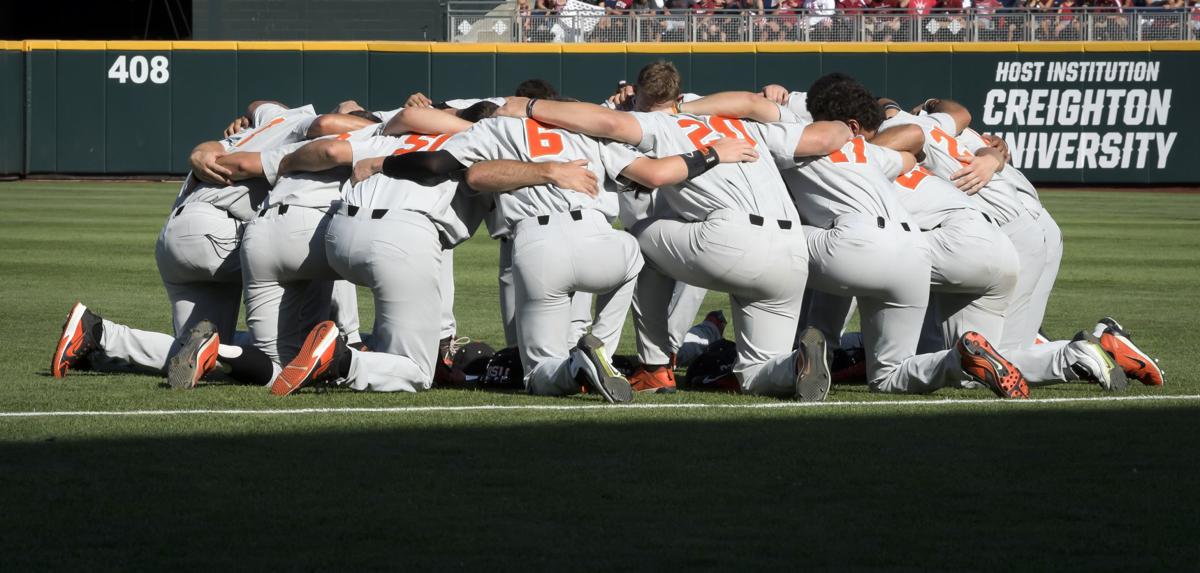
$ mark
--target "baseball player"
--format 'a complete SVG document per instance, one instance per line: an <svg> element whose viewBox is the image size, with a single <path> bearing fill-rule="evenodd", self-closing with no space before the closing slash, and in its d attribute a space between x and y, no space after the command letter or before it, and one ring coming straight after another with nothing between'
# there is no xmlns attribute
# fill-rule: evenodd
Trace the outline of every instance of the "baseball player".
<svg viewBox="0 0 1200 573"><path fill-rule="evenodd" d="M446 163L439 171L448 172L468 165L467 182L476 191L498 193L495 205L512 244L518 343L528 391L535 394L560 395L576 393L582 383L612 403L631 400L630 385L613 370L607 357L617 344L637 274L643 263L635 240L630 235L614 230L609 222L616 212L602 212L616 203L602 200L598 181L622 177L646 186L679 181L705 168L700 154L659 159L643 158L625 145L606 143L525 118L498 118L479 122L474 128L446 142L440 154L409 154L384 160L383 173L412 178L417 161ZM570 352L565 339L570 326L570 293L587 292L597 295L597 310L591 333L583 336ZM729 141L710 160L739 161L746 157L750 147ZM512 98L506 106L540 105L543 101ZM581 182L562 175L564 171L577 173Z"/></svg>
<svg viewBox="0 0 1200 573"><path fill-rule="evenodd" d="M348 115L357 105L346 101L331 114L317 116L310 106L290 110L278 102L256 101L226 129L226 139L199 144L190 156L192 166L156 244L156 258L172 308L175 336L139 330L99 318L79 302L71 309L52 364L52 374L62 376L93 349L107 359L166 374L173 388L191 387L220 361L233 379L246 383L266 384L271 379L265 356L233 343L240 293L240 266L237 254L242 226L266 193L266 184L259 179L232 183L229 170L217 162L233 152L259 150L365 122L362 118ZM231 344L221 345L222 336Z"/></svg>
<svg viewBox="0 0 1200 573"><path fill-rule="evenodd" d="M344 199L338 203L325 236L325 254L331 268L339 275L371 289L375 299L376 319L369 353L349 347L333 322L321 322L310 332L298 355L286 366L271 386L273 394L289 395L305 385L331 383L357 390L413 392L430 388L434 380L438 343L443 326L442 284L447 277L441 268L445 254L472 234L482 216L470 215L469 201L455 201L458 182L447 180L425 186L376 174L384 156L438 150L453 134L471 127L472 121L436 110L406 109L393 119L382 133L363 139L328 139L310 143L284 160L290 168L317 171L355 164L364 166L374 159L371 176L361 175L343 185ZM387 135L393 131L429 131L437 128L449 133ZM485 116L496 109L495 103L479 104Z"/></svg>
<svg viewBox="0 0 1200 573"><path fill-rule="evenodd" d="M313 154L321 142L337 139L352 141L364 140L385 131L387 124L373 124L367 127L317 140L312 148L303 142L270 149L258 154L237 153L229 156L231 164L238 164L234 177L263 176L274 185L257 216L246 225L241 249L247 325L257 347L269 356L277 368L294 357L310 330L329 317L335 281L340 278L330 267L325 255L324 240L333 205L341 200L341 185L349 176L349 167L309 166L308 161L326 159Z"/></svg>
<svg viewBox="0 0 1200 573"><path fill-rule="evenodd" d="M952 350L917 355L917 346L929 296L931 263L926 240L892 191L892 180L915 165L913 154L866 142L884 119L872 95L859 83L837 73L819 77L807 94L807 106L814 119L846 122L857 136L839 150L824 157L811 157L780 163L804 225L809 247L811 289L840 297L856 296L862 321L867 359L868 383L873 391L899 393L925 393L957 384L967 376L988 387L1000 397L1028 398L1028 387L1019 370L996 351L986 338L975 332L965 332ZM688 105L688 109L735 112L758 119L802 122L799 117L755 94L741 94L733 108L725 111L720 95ZM847 307L827 312L836 306L814 292L812 317L829 338L839 335ZM875 110L873 115L858 115L862 109ZM828 312L828 321L819 317Z"/></svg>
<svg viewBox="0 0 1200 573"><path fill-rule="evenodd" d="M1122 357L1138 356L1150 358L1126 337L1123 342L1115 333L1090 339L1051 342L1035 346L1031 343L1041 320L1062 252L1061 234L1053 220L1036 199L1036 192L1017 168L1007 165L972 197L974 207L995 217L1012 217L1000 220L1001 228L1016 247L1020 268L1012 299L1004 321L1004 334L1001 350L1023 370L1030 382L1037 385L1082 379L1097 382L1107 389L1124 388L1124 377L1133 377L1151 385L1162 384L1162 374L1153 360L1138 361ZM955 136L949 132L969 123L969 114L957 104L943 100L931 100L924 105L950 111L946 112L920 110L920 116L896 110L888 111L892 117L883 126L914 124L921 126L920 140L926 155L925 165L933 173L945 174L971 160L973 153L986 153L993 148L982 136L967 127ZM1097 345L1107 352L1098 354Z"/></svg>
<svg viewBox="0 0 1200 573"><path fill-rule="evenodd" d="M739 355L734 370L743 392L774 396L790 396L803 400L823 400L830 382L823 337L814 330L806 334L799 349L792 352L792 342L808 266L807 250L797 214L772 159L756 157L755 161L730 165L719 165L680 184L657 186L671 216L646 219L631 229L650 264L640 277L634 307L641 362L658 371L669 371L669 337L666 312L675 281L730 293ZM681 113L677 106L680 77L669 62L656 62L640 70L636 89L638 113L617 112L593 104L539 101L527 111L511 98L501 111L524 112L539 121L637 146L639 150L660 157L697 152L725 139L744 141L759 153L792 157L827 153L840 147L849 135L845 126L830 121L802 126L769 125L719 117Z"/></svg>

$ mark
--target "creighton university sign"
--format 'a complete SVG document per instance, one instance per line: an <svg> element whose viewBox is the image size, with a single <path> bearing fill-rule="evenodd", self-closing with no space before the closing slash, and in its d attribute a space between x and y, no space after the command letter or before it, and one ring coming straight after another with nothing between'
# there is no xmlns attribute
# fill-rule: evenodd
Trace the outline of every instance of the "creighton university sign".
<svg viewBox="0 0 1200 573"><path fill-rule="evenodd" d="M1185 160L1176 152L1182 131L1172 115L1172 103L1194 99L1197 92L1178 93L1166 77L1161 62L1150 59L1105 58L1088 61L1039 60L1031 53L1029 61L1000 61L995 64L992 88L986 92L978 120L987 131L1002 136L1009 144L1015 166L1035 171L1083 170L1169 170ZM1097 181L1107 179L1104 175L1089 175L1083 179ZM1194 82L1190 76L1175 81Z"/></svg>

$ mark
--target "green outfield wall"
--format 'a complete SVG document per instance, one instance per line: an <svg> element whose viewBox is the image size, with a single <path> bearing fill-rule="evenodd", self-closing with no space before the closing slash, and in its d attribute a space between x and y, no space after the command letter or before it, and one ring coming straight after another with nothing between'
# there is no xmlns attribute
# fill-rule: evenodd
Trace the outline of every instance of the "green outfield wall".
<svg viewBox="0 0 1200 573"><path fill-rule="evenodd" d="M343 100L354 99L370 109L398 108L413 91L422 91L436 100L509 94L522 79L541 76L565 93L590 102L604 99L620 79L633 79L641 66L656 59L670 59L682 70L686 91L754 90L773 82L801 91L818 76L835 70L852 74L876 92L912 106L930 96L954 98L971 108L978 131L1003 134L1014 152L1014 162L1036 182L1099 184L1200 184L1200 173L1192 167L1200 157L1200 116L1184 113L1185 102L1200 99L1200 42L895 44L590 44L557 45L330 42L154 42L30 41L0 43L0 174L140 175L184 173L188 151L198 142L219 137L221 129L253 99L269 99L326 110Z"/></svg>

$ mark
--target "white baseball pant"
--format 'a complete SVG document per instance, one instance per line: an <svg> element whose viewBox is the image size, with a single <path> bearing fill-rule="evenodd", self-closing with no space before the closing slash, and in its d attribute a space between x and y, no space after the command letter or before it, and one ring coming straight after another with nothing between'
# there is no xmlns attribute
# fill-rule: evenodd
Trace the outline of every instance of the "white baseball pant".
<svg viewBox="0 0 1200 573"><path fill-rule="evenodd" d="M792 349L792 341L802 302L802 295L808 272L808 253L800 225L793 222L770 220L729 209L720 209L709 214L705 221L689 222L666 218L652 218L641 221L632 229L649 263L638 278L634 308L640 359L645 364L667 364L672 350L668 321L670 302L677 281L730 294L738 357L733 370L743 391L755 394L778 396L793 396L796 373L796 353Z"/></svg>
<svg viewBox="0 0 1200 573"><path fill-rule="evenodd" d="M867 359L868 383L872 391L891 393L928 393L942 387L955 385L964 377L957 354L946 350L925 354L916 353L930 292L931 260L928 245L917 229L905 229L902 223L864 214L846 214L836 218L831 229L805 227L810 257L809 275L811 288L815 290L811 300L810 325L819 328L829 340L837 341L849 310L851 296L857 298Z"/></svg>
<svg viewBox="0 0 1200 573"><path fill-rule="evenodd" d="M325 238L326 254L331 268L341 276L354 283L371 289L375 304L375 318L371 353L353 350L347 385L355 390L414 392L431 388L442 324L442 250L437 229L426 215L403 209L389 209L384 212L354 209L352 216L344 203L330 221Z"/></svg>
<svg viewBox="0 0 1200 573"><path fill-rule="evenodd" d="M329 319L334 282L339 278L329 265L325 249L325 235L332 215L320 209L284 205L271 208L247 224L244 232L241 251L247 324L255 345L277 364L285 364L294 358L308 333L319 322Z"/></svg>
<svg viewBox="0 0 1200 573"><path fill-rule="evenodd" d="M590 331L603 342L606 351L610 356L616 352L638 274L644 264L636 240L627 233L613 229L603 214L593 210L582 210L523 219L515 225L512 242L512 272L518 344L525 373L526 389L534 395L565 395L577 393L580 388L568 353L576 341L568 341L572 312L572 293L586 292L596 295L596 318Z"/></svg>

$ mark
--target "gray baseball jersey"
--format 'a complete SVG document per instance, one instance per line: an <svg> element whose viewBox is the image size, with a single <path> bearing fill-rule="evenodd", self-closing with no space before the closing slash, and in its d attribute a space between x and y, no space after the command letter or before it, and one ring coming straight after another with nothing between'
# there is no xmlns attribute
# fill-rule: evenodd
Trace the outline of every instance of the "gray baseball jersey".
<svg viewBox="0 0 1200 573"><path fill-rule="evenodd" d="M974 210L971 200L948 181L935 175L925 167L918 165L907 173L897 178L894 183L901 204L911 216L913 221L923 230L930 230L939 226L956 212L965 209Z"/></svg>
<svg viewBox="0 0 1200 573"><path fill-rule="evenodd" d="M789 164L780 161L784 177L795 196L796 206L804 225L830 229L837 216L854 213L875 216L898 222L907 222L910 217L893 191L893 182L903 168L903 160L897 151L867 143L862 136L857 136L846 143L840 150L823 157L797 158Z"/></svg>
<svg viewBox="0 0 1200 573"><path fill-rule="evenodd" d="M424 186L408 180L391 178L381 174L377 174L353 186L348 180L343 187L343 195L346 203L366 210L393 209L402 209L420 213L428 217L438 229L444 247L456 245L468 239L471 230L457 211L455 199L458 182L450 180L431 186ZM362 140L350 141L356 163L361 158L376 157L389 154L398 155L416 151L438 151L451 135L432 135L406 134L399 136L377 136Z"/></svg>
<svg viewBox="0 0 1200 573"><path fill-rule="evenodd" d="M881 131L894 126L914 124L922 128L924 136L925 167L940 177L950 180L954 174L971 161L974 156L969 147L954 135L956 127L953 118L947 114L939 113L917 116L901 111L881 125ZM985 188L970 198L975 206L1001 224L1005 224L1012 221L1025 211L1017 196L1018 192L1012 184L1001 179L994 178Z"/></svg>
<svg viewBox="0 0 1200 573"><path fill-rule="evenodd" d="M504 159L533 162L588 160L590 170L606 185L599 198L550 185L541 185L496 195L496 219L491 229L493 236L507 236L517 221L539 215L585 209L598 211L611 221L617 214L617 202L603 197L617 188L615 181L621 172L640 155L628 146L612 142L598 140L562 129L551 127L531 119L499 117L481 120L468 130L446 141L442 148L468 167L479 161Z"/></svg>
<svg viewBox="0 0 1200 573"><path fill-rule="evenodd" d="M993 180L1011 186L1021 193L1038 200L1040 207L1040 200L1037 192L1033 185L1018 168L1008 163L1001 172L994 174ZM960 143L964 144L968 150L977 150L987 146L987 144L979 133L968 127L958 136Z"/></svg>
<svg viewBox="0 0 1200 573"><path fill-rule="evenodd" d="M288 109L276 104L264 104L255 109L252 127L243 130L221 141L227 152L258 152L291 143L304 140L310 125L317 116L311 105L293 109ZM173 208L196 202L209 203L241 220L246 221L253 217L258 206L269 193L270 186L265 180L257 178L237 182L233 185L223 186L200 182L189 172Z"/></svg>
<svg viewBox="0 0 1200 573"><path fill-rule="evenodd" d="M794 117L809 124L814 121L807 107L807 96L806 92L791 92L788 101L785 106L790 111L794 114Z"/></svg>
<svg viewBox="0 0 1200 573"><path fill-rule="evenodd" d="M326 209L341 198L341 185L350 175L350 167L339 167L315 173L306 172L279 174L279 168L282 158L310 142L299 142L277 147L264 151L260 155L264 176L273 186L263 206L269 207L288 205ZM351 142L365 140L380 134L385 126L381 124L373 124L357 130L337 135L326 136L318 139L324 140L337 139ZM376 156L390 154L382 151Z"/></svg>
<svg viewBox="0 0 1200 573"><path fill-rule="evenodd" d="M778 220L797 220L796 211L785 184L771 157L792 158L805 126L799 124L763 124L751 121L714 116L700 116L659 112L632 112L642 128L643 137L637 149L660 158L702 149L721 137L735 137L753 142L761 157L755 162L719 164L703 174L676 185L660 187L658 192L673 213L689 221L703 221L713 210L728 209Z"/></svg>

